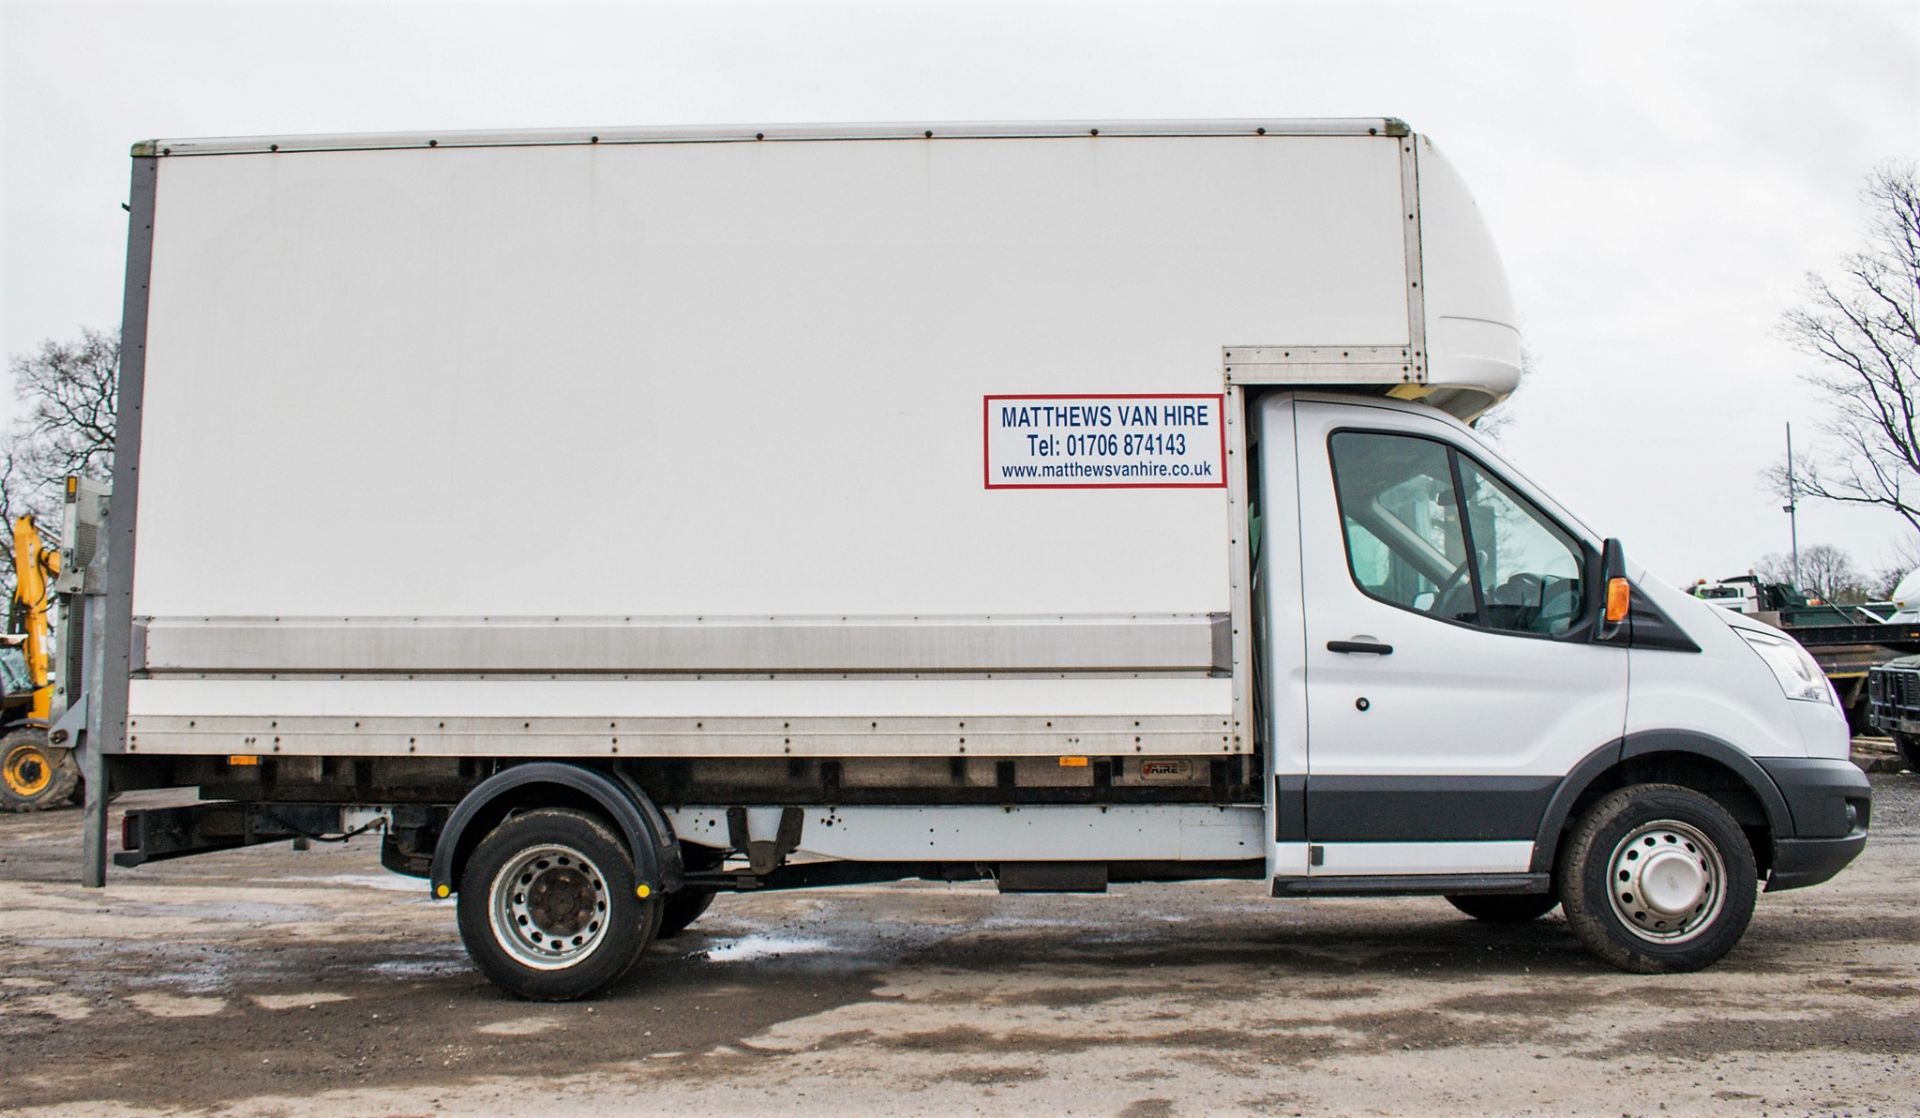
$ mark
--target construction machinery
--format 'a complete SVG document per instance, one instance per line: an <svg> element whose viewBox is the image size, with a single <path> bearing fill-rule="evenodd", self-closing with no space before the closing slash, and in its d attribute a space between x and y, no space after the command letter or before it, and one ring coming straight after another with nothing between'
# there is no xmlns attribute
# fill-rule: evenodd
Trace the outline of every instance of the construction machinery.
<svg viewBox="0 0 1920 1118"><path fill-rule="evenodd" d="M4 698L0 700L0 808L14 813L77 805L84 799L84 782L68 736L51 733L58 716L71 706L63 683L79 678L77 661L54 671L54 654L78 657L78 644L65 639L66 613L56 607L70 590L61 577L63 569L82 572L72 563L77 554L90 557L97 535L95 511L104 507L105 487L86 479L69 477L64 491L68 540L52 543L31 513L14 519L12 540L16 582L10 605L4 647L0 647L0 678L4 678Z"/></svg>

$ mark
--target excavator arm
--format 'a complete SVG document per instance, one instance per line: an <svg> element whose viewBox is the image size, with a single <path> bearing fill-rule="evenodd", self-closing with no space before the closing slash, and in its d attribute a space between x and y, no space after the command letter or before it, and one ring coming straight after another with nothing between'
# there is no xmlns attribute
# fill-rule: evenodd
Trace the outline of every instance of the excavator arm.
<svg viewBox="0 0 1920 1118"><path fill-rule="evenodd" d="M58 548L45 545L33 515L16 517L13 527L13 551L16 585L9 613L9 632L24 635L23 649L34 696L27 717L43 722L50 717L53 694L49 648L51 588L60 571L60 556Z"/></svg>

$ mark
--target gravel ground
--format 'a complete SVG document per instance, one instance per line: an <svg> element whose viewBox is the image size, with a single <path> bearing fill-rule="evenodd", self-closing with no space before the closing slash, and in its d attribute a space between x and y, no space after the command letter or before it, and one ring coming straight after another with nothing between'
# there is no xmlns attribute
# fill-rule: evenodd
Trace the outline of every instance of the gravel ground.
<svg viewBox="0 0 1920 1118"><path fill-rule="evenodd" d="M470 968L457 941L451 904L429 901L421 884L379 870L376 847L258 848L114 872L104 893L77 889L78 813L0 817L0 1066L6 1069L0 1109L39 1115L206 1113L222 1115L622 1114L640 1111L735 1114L1014 1113L1149 1116L1213 1114L1920 1114L1920 778L1877 774L1874 836L1861 860L1828 886L1763 897L1743 945L1707 973L1658 977L1619 975L1587 957L1557 914L1520 929L1476 925L1438 900L1275 901L1247 882L1121 887L1106 896L999 896L981 885L906 884L722 899L685 937L658 945L628 983L586 1004L534 1005L500 996ZM122 808L157 802L152 793L125 796Z"/></svg>

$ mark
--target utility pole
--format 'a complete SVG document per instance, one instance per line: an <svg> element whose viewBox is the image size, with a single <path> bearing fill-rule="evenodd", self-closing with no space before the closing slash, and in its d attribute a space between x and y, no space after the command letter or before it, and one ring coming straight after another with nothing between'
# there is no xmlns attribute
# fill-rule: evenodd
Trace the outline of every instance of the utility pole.
<svg viewBox="0 0 1920 1118"><path fill-rule="evenodd" d="M1795 590L1801 592L1802 588L1797 531L1797 483L1795 478L1791 431L1791 423L1787 422L1786 427L1788 501L1783 509L1790 517L1792 575Z"/></svg>

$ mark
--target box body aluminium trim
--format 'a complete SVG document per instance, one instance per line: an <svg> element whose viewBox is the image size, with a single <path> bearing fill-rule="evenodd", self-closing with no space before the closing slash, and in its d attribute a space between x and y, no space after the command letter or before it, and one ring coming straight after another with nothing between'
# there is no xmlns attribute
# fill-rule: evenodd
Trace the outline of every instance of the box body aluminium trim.
<svg viewBox="0 0 1920 1118"><path fill-rule="evenodd" d="M144 677L184 674L201 676L332 675L344 678L423 674L537 673L542 679L576 675L803 674L1113 672L1208 675L1227 672L1228 617L1223 613L1116 616L964 617L395 618L139 618L134 625L133 666Z"/></svg>
<svg viewBox="0 0 1920 1118"><path fill-rule="evenodd" d="M131 150L135 156L194 156L437 147L484 147L656 143L720 143L855 140L998 139L1124 137L1269 136L1404 136L1410 131L1404 123L1392 118L1238 119L876 123L669 126L328 134L162 139L137 142Z"/></svg>

